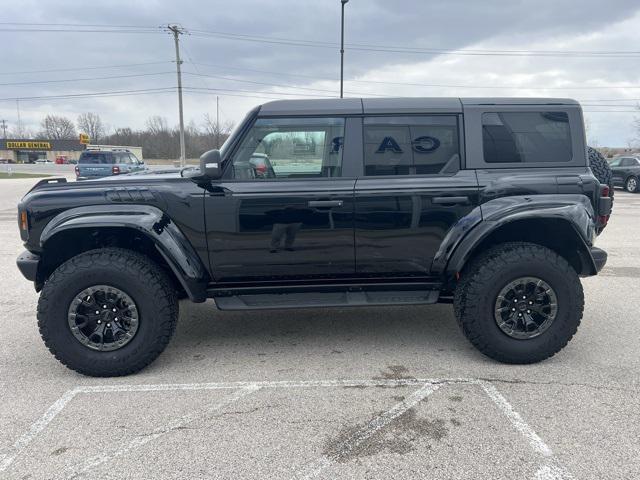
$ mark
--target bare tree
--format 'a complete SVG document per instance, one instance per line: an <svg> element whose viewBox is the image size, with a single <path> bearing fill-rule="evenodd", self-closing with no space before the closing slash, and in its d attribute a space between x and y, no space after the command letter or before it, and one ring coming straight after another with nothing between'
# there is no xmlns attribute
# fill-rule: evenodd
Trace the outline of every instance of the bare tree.
<svg viewBox="0 0 640 480"><path fill-rule="evenodd" d="M66 117L53 115L48 115L41 121L41 130L40 135L45 138L52 139L72 139L77 137L76 129L72 121Z"/></svg>
<svg viewBox="0 0 640 480"><path fill-rule="evenodd" d="M152 116L147 119L146 123L147 131L152 135L157 135L165 133L169 133L168 123L165 117L157 116Z"/></svg>
<svg viewBox="0 0 640 480"><path fill-rule="evenodd" d="M214 148L220 148L233 128L233 122L218 122L207 113L204 116L204 120L203 124L205 133L212 137L214 141Z"/></svg>
<svg viewBox="0 0 640 480"><path fill-rule="evenodd" d="M97 143L105 136L105 127L99 114L89 112L78 115L77 124L81 132L88 134L92 142Z"/></svg>

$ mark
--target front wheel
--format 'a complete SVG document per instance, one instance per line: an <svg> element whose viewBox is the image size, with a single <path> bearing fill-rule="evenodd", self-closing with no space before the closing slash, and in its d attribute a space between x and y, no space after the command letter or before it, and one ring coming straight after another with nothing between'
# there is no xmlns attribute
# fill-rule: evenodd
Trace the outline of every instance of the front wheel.
<svg viewBox="0 0 640 480"><path fill-rule="evenodd" d="M70 259L55 270L43 287L38 304L38 323L41 335L46 345L56 358L67 367L85 375L96 376L120 376L136 372L151 363L166 347L175 329L178 315L178 306L175 290L166 274L150 259L136 252L114 248L106 248L86 252Z"/></svg>
<svg viewBox="0 0 640 480"><path fill-rule="evenodd" d="M463 332L470 342L484 354L496 360L507 363L522 364L534 363L549 358L566 346L576 332L581 320L584 305L583 290L577 274L568 262L550 249L530 243L513 242L498 245L483 253L470 264L463 272L455 293L454 304L455 313Z"/></svg>
<svg viewBox="0 0 640 480"><path fill-rule="evenodd" d="M638 179L636 177L632 176L626 180L625 184L625 188L628 192L633 193L637 193L639 189Z"/></svg>

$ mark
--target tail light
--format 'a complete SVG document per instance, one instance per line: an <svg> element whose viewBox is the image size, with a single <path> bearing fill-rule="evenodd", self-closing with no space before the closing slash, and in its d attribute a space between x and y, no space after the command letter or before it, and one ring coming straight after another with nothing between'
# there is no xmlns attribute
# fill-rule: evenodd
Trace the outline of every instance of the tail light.
<svg viewBox="0 0 640 480"><path fill-rule="evenodd" d="M600 231L606 226L609 220L612 206L611 191L610 186L605 184L600 184L599 193L597 219L597 225L600 229Z"/></svg>
<svg viewBox="0 0 640 480"><path fill-rule="evenodd" d="M76 176L79 176L80 175L80 171L78 166L74 166L76 167L74 168Z"/></svg>
<svg viewBox="0 0 640 480"><path fill-rule="evenodd" d="M120 170L119 166L113 166L112 169L112 173L113 175L117 175L120 174Z"/></svg>

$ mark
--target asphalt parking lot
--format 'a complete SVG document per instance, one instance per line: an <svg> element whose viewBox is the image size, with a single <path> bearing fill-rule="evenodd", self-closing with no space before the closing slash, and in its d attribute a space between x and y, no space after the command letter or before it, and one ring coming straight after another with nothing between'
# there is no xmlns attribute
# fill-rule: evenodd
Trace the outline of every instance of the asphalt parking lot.
<svg viewBox="0 0 640 480"><path fill-rule="evenodd" d="M640 285L640 196L617 191L612 220L597 244L609 252L609 262L600 276L584 279L586 306L582 326L567 348L547 362L528 366L506 366L483 357L461 336L449 305L417 307L253 312L217 312L212 302L198 305L182 302L178 332L164 354L143 372L126 378L98 379L83 377L63 367L47 352L39 336L35 316L37 295L14 265L22 246L17 232L15 203L36 180L0 180L0 272L3 288L0 311L0 479L166 479L227 478L268 479L336 478L389 479L393 478L564 479L640 479Z"/></svg>

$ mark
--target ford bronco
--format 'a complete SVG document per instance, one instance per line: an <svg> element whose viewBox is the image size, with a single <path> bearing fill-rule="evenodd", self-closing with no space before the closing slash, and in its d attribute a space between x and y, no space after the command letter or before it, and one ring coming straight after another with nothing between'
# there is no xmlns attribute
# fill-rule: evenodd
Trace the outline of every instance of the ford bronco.
<svg viewBox="0 0 640 480"><path fill-rule="evenodd" d="M46 345L61 363L83 374L98 376L127 375L149 365L166 347L176 327L179 297L202 303L211 297L222 310L303 308L451 303L463 333L483 354L505 363L532 363L548 358L564 347L578 330L585 298L579 277L598 274L608 255L593 244L607 222L611 209L610 186L598 181L589 167L581 106L573 100L517 98L354 98L346 99L273 101L253 109L221 148L202 155L199 167L153 174L146 172L74 183L61 179L43 179L20 201L18 212L19 230L26 249L17 260L19 269L40 293L37 311L39 329Z"/></svg>

